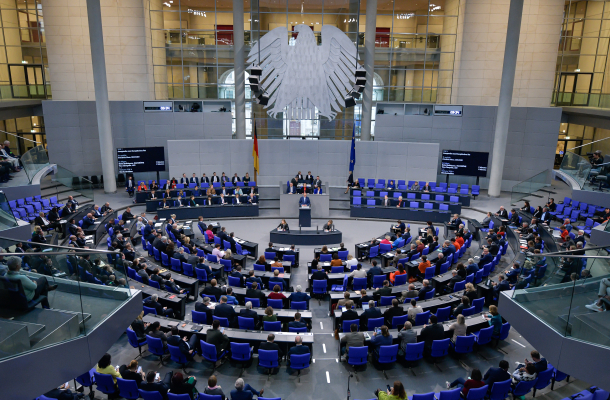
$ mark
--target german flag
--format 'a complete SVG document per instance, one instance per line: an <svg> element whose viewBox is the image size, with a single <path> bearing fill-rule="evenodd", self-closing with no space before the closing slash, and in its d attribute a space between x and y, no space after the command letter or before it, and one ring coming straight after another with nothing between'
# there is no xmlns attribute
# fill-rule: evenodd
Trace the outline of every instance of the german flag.
<svg viewBox="0 0 610 400"><path fill-rule="evenodd" d="M252 123L254 124L253 135L253 147L252 152L255 178L256 180L256 176L259 171L259 158L258 145L256 127L255 119L254 117Z"/></svg>

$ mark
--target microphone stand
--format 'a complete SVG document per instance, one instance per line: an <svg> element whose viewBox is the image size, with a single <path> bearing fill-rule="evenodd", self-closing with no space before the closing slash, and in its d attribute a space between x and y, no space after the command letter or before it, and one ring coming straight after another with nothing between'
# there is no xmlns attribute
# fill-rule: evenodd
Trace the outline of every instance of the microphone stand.
<svg viewBox="0 0 610 400"><path fill-rule="evenodd" d="M351 395L350 390L350 380L352 376L353 378L353 374L350 372L348 377L347 392L347 400L349 400Z"/></svg>

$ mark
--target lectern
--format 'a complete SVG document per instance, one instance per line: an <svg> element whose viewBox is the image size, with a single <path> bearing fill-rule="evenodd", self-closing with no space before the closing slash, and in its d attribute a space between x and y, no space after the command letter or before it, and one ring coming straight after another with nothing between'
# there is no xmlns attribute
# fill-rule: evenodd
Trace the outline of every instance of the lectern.
<svg viewBox="0 0 610 400"><path fill-rule="evenodd" d="M307 206L302 206L300 207L299 208L299 226L302 227L311 227L311 207Z"/></svg>

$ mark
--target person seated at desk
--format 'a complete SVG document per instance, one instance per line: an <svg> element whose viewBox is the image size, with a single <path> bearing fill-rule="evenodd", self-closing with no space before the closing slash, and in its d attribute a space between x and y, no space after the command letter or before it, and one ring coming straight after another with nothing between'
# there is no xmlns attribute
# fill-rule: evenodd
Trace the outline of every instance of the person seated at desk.
<svg viewBox="0 0 610 400"><path fill-rule="evenodd" d="M492 282L493 289L495 297L499 297L499 295L501 291L510 290L510 286L509 283L504 275L500 275L498 279L498 282Z"/></svg>
<svg viewBox="0 0 610 400"><path fill-rule="evenodd" d="M308 302L310 300L310 296L305 293L303 293L301 285L297 285L295 289L296 291L291 293L289 297L287 298L292 302L300 302L304 301Z"/></svg>
<svg viewBox="0 0 610 400"><path fill-rule="evenodd" d="M362 264L360 263L358 263L356 269L350 272L350 273L348 276L348 277L353 278L365 278L367 277L367 273L366 271L362 269Z"/></svg>
<svg viewBox="0 0 610 400"><path fill-rule="evenodd" d="M333 220L328 220L328 222L323 226L323 230L326 232L330 232L335 230Z"/></svg>
<svg viewBox="0 0 610 400"><path fill-rule="evenodd" d="M211 186L207 188L206 193L209 206L210 205L212 204L212 196L216 196L216 191L214 187L212 186Z"/></svg>
<svg viewBox="0 0 610 400"><path fill-rule="evenodd" d="M166 209L172 207L173 207L173 201L168 202L167 199L168 198L163 198L163 199L159 204L158 208L162 209Z"/></svg>
<svg viewBox="0 0 610 400"><path fill-rule="evenodd" d="M256 311L252 310L252 303L253 302L249 301L245 303L245 309L241 309L239 315L239 317L246 318L251 318L253 321L254 326L257 327L259 323L258 320L258 315Z"/></svg>
<svg viewBox="0 0 610 400"><path fill-rule="evenodd" d="M341 266L343 265L342 260L340 260L337 253L333 253L332 255L332 259L330 264L331 266L331 268L337 266Z"/></svg>
<svg viewBox="0 0 610 400"><path fill-rule="evenodd" d="M389 281L388 280L384 280L383 282L383 286L377 290L373 292L373 295L376 300L381 300L379 299L383 296L392 296L392 290L389 285Z"/></svg>
<svg viewBox="0 0 610 400"><path fill-rule="evenodd" d="M286 221L285 219L282 219L280 224L278 225L276 229L279 231L289 231L289 226ZM274 251L276 250L271 250Z"/></svg>
<svg viewBox="0 0 610 400"><path fill-rule="evenodd" d="M197 197L201 196L201 194L202 194L200 189L199 186L197 186L191 190L191 195Z"/></svg>
<svg viewBox="0 0 610 400"><path fill-rule="evenodd" d="M220 296L220 304L217 304L214 309L213 315L219 317L228 319L229 326L236 326L237 320L236 313L234 309L231 305L227 304L228 300L227 295L222 295L224 296Z"/></svg>
<svg viewBox="0 0 610 400"><path fill-rule="evenodd" d="M500 207L499 211L494 214L501 219L506 220L508 219L508 213L505 209L504 206L500 206Z"/></svg>
<svg viewBox="0 0 610 400"><path fill-rule="evenodd" d="M319 194L322 189L322 181L321 181L319 176L316 176L315 180L313 180L310 182L312 185L314 190L318 188Z"/></svg>
<svg viewBox="0 0 610 400"><path fill-rule="evenodd" d="M237 305L239 304L236 298L233 294L233 288L231 287L227 287L226 290L227 304L232 305Z"/></svg>
<svg viewBox="0 0 610 400"><path fill-rule="evenodd" d="M528 364L522 369L518 369L513 372L512 381L512 386L515 387L519 382L524 381L533 381L537 376L536 367L532 364Z"/></svg>
<svg viewBox="0 0 610 400"><path fill-rule="evenodd" d="M400 195L396 201L396 207L399 208L404 206L403 203L403 197L401 196Z"/></svg>
<svg viewBox="0 0 610 400"><path fill-rule="evenodd" d="M249 270L248 273L248 278L246 278L246 283L250 282L251 283L257 283L259 287L261 287L262 289L263 286L261 278L256 277L254 273L254 270Z"/></svg>
<svg viewBox="0 0 610 400"><path fill-rule="evenodd" d="M337 307L342 307L346 306L347 302L350 301L350 293L347 291L343 292L344 298L337 301Z"/></svg>
<svg viewBox="0 0 610 400"><path fill-rule="evenodd" d="M287 288L287 285L285 281L280 277L278 276L280 275L279 270L275 269L273 271L274 276L270 278L269 279L269 286L271 287L274 282L277 282L282 284L283 288Z"/></svg>
<svg viewBox="0 0 610 400"><path fill-rule="evenodd" d="M95 219L92 214L93 213L89 213L83 218L82 229L85 230L86 230L90 228L95 223Z"/></svg>
<svg viewBox="0 0 610 400"><path fill-rule="evenodd" d="M279 299L283 300L287 298L286 297L283 293L280 292L280 286L276 284L273 287L273 292L272 292L268 295L268 299ZM270 285L271 287L271 282Z"/></svg>
<svg viewBox="0 0 610 400"><path fill-rule="evenodd" d="M289 322L288 325L289 328L306 328L308 331L312 328L306 323L301 321L301 313L297 312L296 312L294 316L294 320Z"/></svg>
<svg viewBox="0 0 610 400"><path fill-rule="evenodd" d="M372 263L372 267L367 271L368 282L368 286L371 287L374 278L372 277L379 275L383 275L383 272L381 268L377 265L377 261L373 259Z"/></svg>
<svg viewBox="0 0 610 400"><path fill-rule="evenodd" d="M246 292L246 296L244 297L253 298L258 298L262 305L266 298L265 294L258 288L262 288L262 284L260 285L256 282L252 282L252 286L251 289L247 289Z"/></svg>
<svg viewBox="0 0 610 400"><path fill-rule="evenodd" d="M206 335L206 342L215 346L217 351L218 357L224 350L228 350L230 345L230 341L226 334L223 333L220 329L220 320L213 320L212 328L207 330ZM230 307L233 311L233 307L227 306Z"/></svg>
<svg viewBox="0 0 610 400"><path fill-rule="evenodd" d="M548 208L546 207L544 207L542 211L542 214L539 219L543 223L549 224L553 217L550 213Z"/></svg>
<svg viewBox="0 0 610 400"><path fill-rule="evenodd" d="M460 273L459 275L457 270L452 270L452 277L448 283L447 284L445 291L447 293L452 293L454 288L455 284L464 280L464 276L463 278ZM462 266L463 268L463 263Z"/></svg>
<svg viewBox="0 0 610 400"><path fill-rule="evenodd" d="M360 347L364 346L365 338L363 333L358 331L358 325L354 323L350 325L350 332L346 332L340 341L341 350L340 348L341 356L341 361L345 361L349 353L349 347Z"/></svg>
<svg viewBox="0 0 610 400"><path fill-rule="evenodd" d="M426 255L422 255L421 258L422 261L420 262L418 266L418 270L421 276L425 276L426 270L427 268L431 267L431 263L428 259Z"/></svg>
<svg viewBox="0 0 610 400"><path fill-rule="evenodd" d="M257 199L254 193L252 192L248 195L247 202L249 204L257 204Z"/></svg>
<svg viewBox="0 0 610 400"><path fill-rule="evenodd" d="M391 190L395 190L396 188L395 182L393 180L389 180L387 185L387 189Z"/></svg>
<svg viewBox="0 0 610 400"><path fill-rule="evenodd" d="M448 229L455 230L457 230L461 224L463 224L462 220L460 219L458 214L454 214L452 218L449 222L448 225Z"/></svg>
<svg viewBox="0 0 610 400"><path fill-rule="evenodd" d="M396 298L392 299L392 306L387 309L383 314L386 324L387 325L391 326L393 317L397 317L402 316L406 313L405 312L401 306L400 306L398 301Z"/></svg>
<svg viewBox="0 0 610 400"><path fill-rule="evenodd" d="M240 195L236 193L234 196L233 200L233 204L236 205L241 205L242 203L240 199Z"/></svg>
<svg viewBox="0 0 610 400"><path fill-rule="evenodd" d="M290 181L289 186L287 192L287 194L296 194L296 188L292 181L291 183Z"/></svg>
<svg viewBox="0 0 610 400"><path fill-rule="evenodd" d="M197 204L195 200L195 196L191 195L189 199L187 200L185 205L189 207L193 207L197 206Z"/></svg>
<svg viewBox="0 0 610 400"><path fill-rule="evenodd" d="M393 227L394 230L400 233L404 234L406 229L406 227L405 223L400 220L398 220L396 225L394 226ZM408 237L404 239L407 240L408 238Z"/></svg>
<svg viewBox="0 0 610 400"><path fill-rule="evenodd" d="M225 198L225 197L224 193L221 193L220 196L218 204L223 205L227 205L228 203Z"/></svg>
<svg viewBox="0 0 610 400"><path fill-rule="evenodd" d="M421 188L421 192L422 191L426 193L430 192L432 190L428 183L424 183L426 184Z"/></svg>
<svg viewBox="0 0 610 400"><path fill-rule="evenodd" d="M375 302L370 296L366 296L366 291L363 289L366 298L371 298L367 301L362 299L365 297L361 297L361 301L363 306L369 305L360 316L360 324L363 328L367 327L368 321L369 319L373 319L380 318L383 316L379 308L375 306Z"/></svg>
<svg viewBox="0 0 610 400"><path fill-rule="evenodd" d="M138 186L137 189L138 192L145 191L146 191L149 189L144 181L141 181Z"/></svg>
<svg viewBox="0 0 610 400"><path fill-rule="evenodd" d="M419 191L420 189L418 181L415 181L410 188L410 190L415 191Z"/></svg>
<svg viewBox="0 0 610 400"><path fill-rule="evenodd" d="M388 327L385 325L380 326L380 335L375 331L372 336L370 340L370 344L374 345L373 352L377 358L379 355L379 351L381 346L392 346L393 338L389 331Z"/></svg>
<svg viewBox="0 0 610 400"><path fill-rule="evenodd" d="M274 269L283 268L283 264L280 261L278 256L277 255L274 257L274 261L270 266L270 270L273 271ZM267 251L269 251L268 249Z"/></svg>
<svg viewBox="0 0 610 400"><path fill-rule="evenodd" d="M166 316L170 318L175 318L175 315L173 309L167 307L163 307L158 301L158 294L154 294L149 297L144 301L144 305L148 307L153 308L156 310L157 315Z"/></svg>

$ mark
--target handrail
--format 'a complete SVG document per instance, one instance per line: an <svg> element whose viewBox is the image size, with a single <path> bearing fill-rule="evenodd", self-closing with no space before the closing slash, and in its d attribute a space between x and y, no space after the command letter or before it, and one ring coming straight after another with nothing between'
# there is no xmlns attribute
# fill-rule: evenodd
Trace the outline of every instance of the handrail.
<svg viewBox="0 0 610 400"><path fill-rule="evenodd" d="M606 138L601 139L578 146L577 146L573 148L567 150L571 150L586 146L590 145L597 142L605 140L610 139L610 137L606 137Z"/></svg>
<svg viewBox="0 0 610 400"><path fill-rule="evenodd" d="M0 130L0 132L4 133L17 137L19 139L27 140L33 142L33 143L42 144L42 142L40 142L23 137L17 135L13 133L2 130Z"/></svg>
<svg viewBox="0 0 610 400"><path fill-rule="evenodd" d="M546 177L548 177L549 169L544 170L512 186L511 191L511 204L521 200L531 194L549 185L546 181ZM543 176L545 174L545 182L535 182L536 178Z"/></svg>
<svg viewBox="0 0 610 400"><path fill-rule="evenodd" d="M87 253L92 252L104 254L115 254L117 253L106 250L91 249L89 248L87 249L71 247L59 245L55 245L43 243L34 243L38 247L56 248L69 250L69 254L80 253ZM0 242L4 240L9 242L18 243L23 241L12 238L0 237ZM2 256L16 255L17 256L23 256L23 253L2 253ZM47 252L42 252L37 255L44 254L55 254L49 251Z"/></svg>

